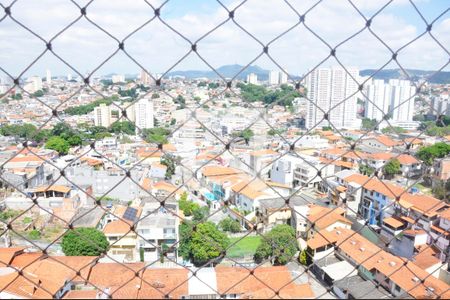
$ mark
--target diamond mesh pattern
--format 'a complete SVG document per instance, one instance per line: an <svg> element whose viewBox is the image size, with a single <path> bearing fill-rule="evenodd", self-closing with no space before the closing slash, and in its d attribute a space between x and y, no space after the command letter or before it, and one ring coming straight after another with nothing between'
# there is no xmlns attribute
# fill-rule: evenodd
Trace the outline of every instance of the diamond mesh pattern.
<svg viewBox="0 0 450 300"><path fill-rule="evenodd" d="M252 1L243 1L233 6L218 0L224 18L197 38L192 38L186 29L171 23L164 15L173 0L155 4L142 0L142 9L148 11L149 18L129 32L115 32L112 27L96 18L94 0L82 5L74 0L66 2L79 12L52 36L45 37L16 17L21 0L1 3L0 24L10 22L37 44L34 58L21 62L26 65L17 76L0 64L0 72L13 83L1 96L6 102L19 93L30 103L39 103L46 120L15 141L22 146L2 163L0 177L3 187L3 199L14 197L29 200L29 208L2 219L2 236L8 246L31 247L36 251L24 254L19 251L0 258L1 263L11 271L1 278L1 291L7 296L16 293L24 297L62 297L78 291L85 297L138 298L175 298L196 296L194 284L200 285L202 296L226 297L315 298L341 296L342 291L358 285L349 280L364 278L365 289L356 297L386 297L446 298L450 295L449 286L441 280L442 263L448 263L448 229L437 228L447 206L448 190L442 201L432 200L425 210L411 208L411 189L432 176L434 166L422 162L420 175L407 179L402 188L386 179L383 171L390 161L409 155L417 155L416 143L422 143L426 129L411 138L399 138L389 158L366 176L359 175L358 184L344 187L352 194L336 193L336 174L329 167L358 170L355 162L368 162L367 153L359 150L382 124L395 133L397 129L389 114L430 90L426 83L448 67L450 56L447 45L435 31L435 24L448 16L449 7L445 8L430 22L413 0L409 0L408 6L420 20L422 31L405 43L390 45L373 24L382 13L392 8L394 1L388 1L369 17L365 14L360 1L342 1L354 15L354 22L361 23L360 30L348 34L344 24L333 30L345 37L340 42L327 40L317 26L316 12L324 3L319 1L302 10L292 1L280 1L280 9L287 11L294 22L266 40L254 33L254 27L238 17L241 10L252 10ZM103 144L101 132L91 133L91 139L71 148L71 164L61 165L56 159L32 144L46 129L61 126L75 134L81 127L72 125L66 111L87 94L91 99L108 101L111 91L94 79L106 65L114 65L119 56L148 75L154 84L128 101L110 103L110 109L118 111L117 118L108 128L125 121L135 123L129 112L142 99L152 98L156 94L186 111L186 118L168 125L167 141L176 141L190 129L205 135L213 150L200 152L190 158L183 149L172 150L166 141L154 141L141 148L121 147L120 151L139 152L125 164L119 162ZM269 158L260 166L241 157L252 149L247 138L241 134L220 134L204 116L206 110L217 108L223 99L243 98L240 80L245 71L260 60L267 60L286 76L292 91L261 108L256 102L243 102L245 125L240 131L258 131L261 126L275 133L267 138L279 145L266 150ZM50 102L23 87L24 76L45 57L50 57L82 79L57 101ZM349 95L328 109L321 106L304 90L309 76L329 62L340 67L355 87ZM244 37L250 48L259 50L245 54L250 58L242 68L230 78L221 73L209 51L206 41L220 34L225 27ZM194 59L217 75L217 88L195 104L184 103L172 88L184 81L169 78L171 72L180 68L189 59ZM365 86L384 70L392 66L399 68L415 88L415 93L394 106L388 113L368 95ZM287 73L277 52L297 29L308 35L308 40L327 54L300 77ZM94 63L93 53L85 53L84 64L89 63L90 72L84 73L79 66L79 59L60 51L58 43L82 22L94 28L97 33L109 38ZM330 116L356 95L383 115L354 139L349 139L342 127L333 123ZM176 40L179 56L164 57L166 67L160 75L151 74L152 66L135 55L139 33L155 34L163 29L168 39ZM351 47L363 35L369 36L387 54L381 65L368 77L356 77L344 62L346 47ZM294 137L268 116L300 93L307 106L324 116ZM404 53L425 39L442 53L440 68L419 81L406 71L410 64ZM324 121L340 142L340 150L330 157L313 160L298 151L297 146L308 137L321 131ZM313 174L287 192L269 180L268 171L274 164L293 158ZM10 175L10 165L26 156L43 163L53 174L44 186L28 179L22 182ZM415 259L392 255L394 245L412 236L413 242L423 237L424 231L427 240L414 250L426 253L441 252L440 263L424 270ZM192 218L177 205L185 193L192 199L198 199L196 192L217 195L214 185L225 187L232 180L231 197L221 194L219 201L211 201L203 216ZM114 173L117 180L96 196L78 181L84 174L75 175L72 166L77 164ZM121 237L109 240L106 248L76 229L94 217L102 221L94 226L108 234L108 219L122 231ZM228 234L234 239L224 246L215 236L207 235L209 220L216 223L227 215L238 220L242 227L239 233ZM162 245L139 230L144 224L157 224L161 218L177 224L173 243ZM71 259L60 254L61 242L69 233L92 247L100 255ZM292 223L297 219L306 221L300 232L293 223L295 234L292 239L299 251L290 256L288 242L276 243L269 232L279 222ZM44 204L43 194L65 193L60 186L70 186L88 205L74 209L63 201L62 208L52 208L52 204ZM200 259L194 265L181 257L182 248L190 241L196 241L215 253L214 258ZM148 162L161 160L175 162L175 179L164 178L159 182L151 182ZM261 257L230 255L247 241L258 237L272 254ZM260 204L254 213L244 212L239 201L255 190L271 194L272 202L253 201ZM370 209L372 217L364 216L364 201L382 189L390 200L378 209ZM382 219L392 214L402 226L395 236L382 235ZM436 126L446 127L445 116L430 103L425 103L426 109L437 115ZM156 252L151 260L139 258L144 255L142 241ZM137 136L145 137L149 131L136 125ZM131 238L137 242L134 250L123 248ZM208 271L214 266L218 282L211 281ZM340 272L331 270L334 259L343 266ZM347 203L355 196L360 203L356 209ZM232 173L207 174L208 168ZM221 270L223 266L233 267L232 276ZM123 210L135 207L127 213L111 207L111 201ZM321 228L332 218L334 228ZM135 257L122 260L118 252ZM63 282L47 272L65 276ZM399 221L402 215L408 216L408 221ZM226 162L237 168L225 168ZM240 49L223 49L224 53ZM350 156L350 167L344 167ZM30 167L20 165L24 172ZM367 241L371 236L377 243ZM165 193L153 192L166 189Z"/></svg>

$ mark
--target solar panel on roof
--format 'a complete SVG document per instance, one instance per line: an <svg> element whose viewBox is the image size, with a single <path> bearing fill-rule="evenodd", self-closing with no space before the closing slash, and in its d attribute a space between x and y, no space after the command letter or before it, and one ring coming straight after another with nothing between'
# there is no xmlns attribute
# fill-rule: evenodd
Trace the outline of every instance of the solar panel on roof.
<svg viewBox="0 0 450 300"><path fill-rule="evenodd" d="M130 207L128 207L125 212L123 216L124 219L131 221L135 221L137 213L137 209Z"/></svg>

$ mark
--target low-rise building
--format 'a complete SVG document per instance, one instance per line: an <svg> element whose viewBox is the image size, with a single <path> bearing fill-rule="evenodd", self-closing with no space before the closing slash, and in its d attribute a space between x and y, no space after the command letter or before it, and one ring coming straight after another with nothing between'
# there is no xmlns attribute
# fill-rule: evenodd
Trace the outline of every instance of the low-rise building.
<svg viewBox="0 0 450 300"><path fill-rule="evenodd" d="M163 209L158 201L148 199L144 205L142 211L141 219L139 221L136 228L138 235L138 239L136 245L136 251L142 256L141 259L147 262L154 262L160 259L161 256L164 252L169 259L176 262L178 257L177 251L179 240L179 227L178 206L176 202L172 201L166 201Z"/></svg>

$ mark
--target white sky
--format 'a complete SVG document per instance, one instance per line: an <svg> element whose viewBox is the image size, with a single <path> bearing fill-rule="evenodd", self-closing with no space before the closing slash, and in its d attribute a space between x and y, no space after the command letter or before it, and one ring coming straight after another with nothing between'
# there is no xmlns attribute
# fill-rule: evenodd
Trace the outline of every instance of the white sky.
<svg viewBox="0 0 450 300"><path fill-rule="evenodd" d="M190 44L156 19L124 42L126 51L149 71L162 73L169 69L190 50ZM91 72L118 48L118 43L86 20L82 18L52 42L54 51L81 73ZM262 46L230 20L198 43L198 52L213 67L237 63L245 66L261 53ZM161 18L188 39L193 42L228 18L228 12L214 0L171 0L161 8ZM297 23L298 17L283 0L248 0L235 11L235 21L265 44ZM270 45L270 55L291 74L301 74L319 64L330 52L327 46L301 24ZM51 38L80 15L79 8L68 0L18 0L11 9L13 17L47 40ZM306 14L306 25L333 47L363 28L366 23L347 0L324 0ZM87 17L120 40L154 16L153 9L143 0L95 0L87 9ZM394 0L386 9L374 18L371 28L385 43L395 50L406 44L425 31L426 25L408 0ZM6 16L0 23L0 67L15 76L19 75L33 60L45 50L45 43L32 35ZM337 48L337 56L343 64L363 68L378 68L385 64L391 56L387 48L367 30ZM427 34L399 52L398 59L404 68L436 70L449 62L449 54L444 50ZM433 25L432 33L448 51L450 47L450 16L448 0L414 1L429 23L445 11ZM48 52L26 72L25 76L36 74L44 75L47 68L51 70L53 75L74 74L69 68ZM96 75L111 73L138 73L141 68L120 51L116 56L96 71ZM173 70L209 70L208 66L198 58L196 53L192 53ZM351 0L369 18L388 1L378 0ZM303 13L317 2L310 0L287 0L299 13ZM267 69L278 69L266 56L251 63ZM230 10L239 5L240 1L222 1ZM336 61L331 58L323 65L337 65ZM2 6L8 6L11 0L0 0ZM399 68L394 62L385 68ZM150 2L156 7L161 4L156 0ZM88 1L78 0L81 7ZM6 76L0 70L0 77ZM0 20L5 16L1 11Z"/></svg>

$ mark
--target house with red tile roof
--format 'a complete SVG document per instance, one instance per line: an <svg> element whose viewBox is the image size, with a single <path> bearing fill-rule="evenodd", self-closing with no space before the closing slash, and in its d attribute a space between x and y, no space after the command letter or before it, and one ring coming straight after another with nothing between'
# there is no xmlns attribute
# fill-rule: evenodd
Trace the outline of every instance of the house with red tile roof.
<svg viewBox="0 0 450 300"><path fill-rule="evenodd" d="M0 257L13 255L9 267L5 264L0 265L0 298L32 298L95 299L108 298L117 299L206 298L217 298L221 296L239 298L313 298L318 296L317 287L313 290L309 283L300 283L295 279L299 277L297 273L290 270L287 266L259 267L253 270L240 267L219 266L214 268L206 267L198 269L194 277L192 272L185 268L146 268L144 263L109 263L98 261L98 257L62 256L49 256L42 253L27 253L22 249L11 249L0 248ZM35 260L20 258L29 256ZM14 261L20 260L21 264Z"/></svg>
<svg viewBox="0 0 450 300"><path fill-rule="evenodd" d="M393 150L396 146L401 146L403 143L399 141L394 140L389 137L385 135L377 135L379 136L375 136L362 139L362 145L369 149L373 149L373 151L380 152L389 152Z"/></svg>
<svg viewBox="0 0 450 300"><path fill-rule="evenodd" d="M333 257L346 261L356 268L358 275L367 280L373 281L390 293L392 297L405 297L409 296L415 298L450 298L450 286L446 283L429 274L428 272L417 265L416 263L394 255L380 248L358 233L350 229L342 228L337 228L332 231L323 230L317 234L312 239L307 241L308 251L316 257L318 253L328 251L328 256L316 262L315 267L311 269L319 278L324 278L327 268L331 264L326 261L326 259L334 265Z"/></svg>

